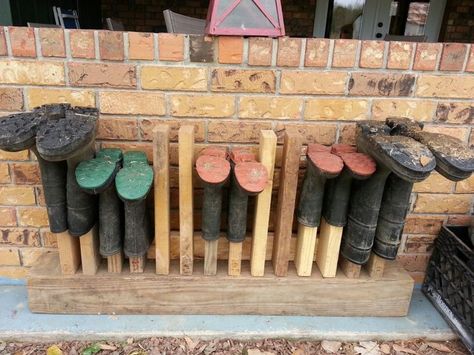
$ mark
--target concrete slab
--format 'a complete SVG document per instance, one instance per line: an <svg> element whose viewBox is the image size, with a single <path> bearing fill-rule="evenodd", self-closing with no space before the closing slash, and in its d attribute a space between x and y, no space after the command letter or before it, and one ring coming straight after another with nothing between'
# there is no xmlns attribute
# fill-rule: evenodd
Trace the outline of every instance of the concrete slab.
<svg viewBox="0 0 474 355"><path fill-rule="evenodd" d="M38 341L83 340L101 340L108 339L121 340L131 337L135 338L168 336L177 337L187 336L205 339L218 338L250 339L279 338L321 340L325 339L351 341L370 340L393 340L417 338L426 338L430 340L448 340L457 338L448 325L417 288L414 293L408 316L396 318L354 317L349 318L337 317L251 316L131 316L85 315L57 315L33 314L28 310L27 291L24 285L0 285L0 339L5 340Z"/></svg>

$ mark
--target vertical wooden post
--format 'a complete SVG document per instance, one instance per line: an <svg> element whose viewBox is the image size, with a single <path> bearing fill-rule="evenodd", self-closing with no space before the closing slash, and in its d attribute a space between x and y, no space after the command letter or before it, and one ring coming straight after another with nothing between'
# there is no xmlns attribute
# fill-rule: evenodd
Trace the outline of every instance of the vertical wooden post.
<svg viewBox="0 0 474 355"><path fill-rule="evenodd" d="M193 182L192 184L193 168L194 140L194 126L182 126L179 130L179 136L178 140L179 144L178 150L179 154L179 202L180 236L180 273L186 275L191 275L193 272Z"/></svg>
<svg viewBox="0 0 474 355"><path fill-rule="evenodd" d="M311 276L317 237L317 227L311 227L300 224L298 226L297 247L295 257L295 264L298 276Z"/></svg>
<svg viewBox="0 0 474 355"><path fill-rule="evenodd" d="M98 229L97 224L87 233L79 237L80 244L81 258L82 268L83 274L88 275L95 275L99 266L101 261L101 257L99 253L99 242Z"/></svg>
<svg viewBox="0 0 474 355"><path fill-rule="evenodd" d="M268 179L266 187L261 193L257 195L256 200L251 255L251 276L264 276L265 262L269 222L273 182L277 138L275 134L272 130L262 130L260 134L259 153L259 162L267 169L268 175Z"/></svg>
<svg viewBox="0 0 474 355"><path fill-rule="evenodd" d="M129 261L130 273L143 273L146 263L146 256L141 256L139 257L129 257Z"/></svg>
<svg viewBox="0 0 474 355"><path fill-rule="evenodd" d="M302 142L300 136L297 132L286 130L284 140L281 172L280 173L280 180L276 218L275 233L273 245L272 263L275 275L280 276L286 276L288 271L288 266L294 213L301 151L302 147Z"/></svg>
<svg viewBox="0 0 474 355"><path fill-rule="evenodd" d="M316 253L316 262L323 277L335 277L336 275L341 241L342 239L343 227L334 226L326 222L325 218L323 216L321 220L319 239L318 237L318 245Z"/></svg>
<svg viewBox="0 0 474 355"><path fill-rule="evenodd" d="M170 190L169 167L169 132L170 130L168 125L158 125L153 131L153 157L154 179L154 201L155 233L156 269L156 273L165 275L169 274L170 252Z"/></svg>
<svg viewBox="0 0 474 355"><path fill-rule="evenodd" d="M341 256L340 258L340 262L339 262L341 269L348 279L349 278L358 278L360 277L361 265L356 264L348 260Z"/></svg>
<svg viewBox="0 0 474 355"><path fill-rule="evenodd" d="M369 260L366 266L368 272L370 277L375 278L380 278L383 276L385 267L386 260L384 259L372 252L370 256Z"/></svg>
<svg viewBox="0 0 474 355"><path fill-rule="evenodd" d="M108 256L107 258L108 272L111 273L120 273L122 272L123 260L123 254L124 253L120 252L116 254L111 256Z"/></svg>
<svg viewBox="0 0 474 355"><path fill-rule="evenodd" d="M79 238L71 236L68 231L60 233L55 233L57 240L58 249L59 255L60 265L62 273L68 275L75 274L79 267L81 262L81 254L79 242Z"/></svg>
<svg viewBox="0 0 474 355"><path fill-rule="evenodd" d="M229 242L228 266L228 275L231 276L239 276L241 273L241 269L242 249L243 243L241 242L236 243L232 242Z"/></svg>
<svg viewBox="0 0 474 355"><path fill-rule="evenodd" d="M204 240L204 275L217 275L217 264L218 246L219 240L211 240L213 241Z"/></svg>

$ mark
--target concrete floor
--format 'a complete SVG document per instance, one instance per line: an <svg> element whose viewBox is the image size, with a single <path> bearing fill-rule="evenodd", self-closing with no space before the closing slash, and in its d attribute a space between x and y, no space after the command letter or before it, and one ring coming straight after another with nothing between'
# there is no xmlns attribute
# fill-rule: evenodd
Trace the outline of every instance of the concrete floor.
<svg viewBox="0 0 474 355"><path fill-rule="evenodd" d="M167 336L179 337L186 336L206 339L213 338L229 338L242 339L281 338L322 340L324 339L350 341L369 340L394 340L416 338L426 338L430 340L448 340L457 338L448 325L417 288L414 292L408 317L309 317L287 316L169 316L118 316L96 315L57 315L33 314L28 309L27 291L23 282L7 281L0 279L0 340L40 341L83 340L99 340L110 339L121 340L131 336L135 338Z"/></svg>

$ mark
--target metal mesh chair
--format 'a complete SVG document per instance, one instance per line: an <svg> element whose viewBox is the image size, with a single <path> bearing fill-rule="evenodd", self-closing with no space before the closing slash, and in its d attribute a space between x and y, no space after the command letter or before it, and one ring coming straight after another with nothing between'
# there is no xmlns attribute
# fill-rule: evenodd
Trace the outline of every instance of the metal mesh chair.
<svg viewBox="0 0 474 355"><path fill-rule="evenodd" d="M167 30L168 33L173 33L196 34L204 34L206 24L206 20L191 17L179 14L168 9L163 11L164 16Z"/></svg>

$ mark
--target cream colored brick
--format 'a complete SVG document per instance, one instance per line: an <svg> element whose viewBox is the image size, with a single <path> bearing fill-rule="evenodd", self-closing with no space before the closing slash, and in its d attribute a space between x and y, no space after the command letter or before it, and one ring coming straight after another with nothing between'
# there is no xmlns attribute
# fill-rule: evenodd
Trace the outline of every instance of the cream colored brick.
<svg viewBox="0 0 474 355"><path fill-rule="evenodd" d="M306 71L282 71L280 92L283 94L318 94L320 95L324 94L331 95L344 94L346 82L348 74L345 72L328 72Z"/></svg>
<svg viewBox="0 0 474 355"><path fill-rule="evenodd" d="M467 179L463 180L456 183L456 190L454 190L458 193L469 193L474 194L474 175L472 175Z"/></svg>
<svg viewBox="0 0 474 355"><path fill-rule="evenodd" d="M5 186L0 187L0 205L35 205L35 196L33 187Z"/></svg>
<svg viewBox="0 0 474 355"><path fill-rule="evenodd" d="M0 83L6 84L37 85L64 85L64 66L62 62L42 62L38 61L32 62L7 60L9 61L0 61Z"/></svg>
<svg viewBox="0 0 474 355"><path fill-rule="evenodd" d="M18 248L2 248L4 247L0 248L0 266L20 266L20 260L19 255Z"/></svg>
<svg viewBox="0 0 474 355"><path fill-rule="evenodd" d="M144 66L141 70L141 84L143 89L173 90L184 91L207 91L207 68L170 67Z"/></svg>
<svg viewBox="0 0 474 355"><path fill-rule="evenodd" d="M474 76L470 75L459 76L451 75L419 75L417 82L416 96L423 97L436 97L459 98L465 98L472 99L474 90Z"/></svg>
<svg viewBox="0 0 474 355"><path fill-rule="evenodd" d="M8 163L0 163L0 184L6 184L11 182L11 180Z"/></svg>
<svg viewBox="0 0 474 355"><path fill-rule="evenodd" d="M310 99L306 101L304 117L309 120L354 120L367 119L368 102L366 100L344 99L319 99Z"/></svg>
<svg viewBox="0 0 474 355"><path fill-rule="evenodd" d="M473 195L469 194L431 194L419 193L416 200L414 208L414 212L419 213L438 213L442 214L447 213L456 213L461 214L468 213L471 207Z"/></svg>
<svg viewBox="0 0 474 355"><path fill-rule="evenodd" d="M462 141L466 141L469 133L469 129L464 127L452 127L440 125L426 125L423 130L429 132L434 133L443 134L451 136L461 140Z"/></svg>
<svg viewBox="0 0 474 355"><path fill-rule="evenodd" d="M0 210L0 226L17 226L16 210L14 207L1 207Z"/></svg>
<svg viewBox="0 0 474 355"><path fill-rule="evenodd" d="M49 225L48 217L47 212L45 208L37 207L39 208L18 208L18 222L20 226L43 227L45 227Z"/></svg>
<svg viewBox="0 0 474 355"><path fill-rule="evenodd" d="M30 109L44 104L59 103L68 103L74 106L78 106L95 107L95 95L93 91L71 90L54 89L36 88L27 88L27 96L29 104Z"/></svg>
<svg viewBox="0 0 474 355"><path fill-rule="evenodd" d="M449 193L453 190L454 183L441 175L433 171L428 178L421 182L414 184L413 189L414 192L441 193Z"/></svg>
<svg viewBox="0 0 474 355"><path fill-rule="evenodd" d="M472 124L474 117L474 105L471 99L471 102L458 102L454 101L450 102L439 102L437 107L436 114L436 120L442 122L460 124Z"/></svg>
<svg viewBox="0 0 474 355"><path fill-rule="evenodd" d="M6 160L21 161L28 160L29 158L29 151L25 150L17 152L10 152L2 150L0 150L0 160Z"/></svg>
<svg viewBox="0 0 474 355"><path fill-rule="evenodd" d="M380 100L373 100L372 107L372 118L378 120L384 120L388 117L393 116L406 117L421 121L432 121L434 112L437 104L434 102L423 100L412 100L394 99Z"/></svg>
<svg viewBox="0 0 474 355"><path fill-rule="evenodd" d="M118 91L116 92L101 92L99 97L100 103L100 109L101 113L114 114L126 114L149 115L165 115L165 102L164 95L160 93L144 92L130 92Z"/></svg>
<svg viewBox="0 0 474 355"><path fill-rule="evenodd" d="M9 245L28 246L32 246L37 247L41 246L41 240L40 235L38 229L32 228L20 228L8 227L6 228L1 228L0 231L2 235L2 238L0 238L0 244Z"/></svg>
<svg viewBox="0 0 474 355"><path fill-rule="evenodd" d="M210 96L188 95L174 95L170 98L171 108L170 112L172 116L181 117L229 117L234 114L235 106L235 97L214 95Z"/></svg>
<svg viewBox="0 0 474 355"><path fill-rule="evenodd" d="M239 118L256 118L279 119L296 119L301 116L301 112L303 100L299 98L271 97L258 97L247 96L240 98L239 107Z"/></svg>
<svg viewBox="0 0 474 355"><path fill-rule="evenodd" d="M21 248L20 250L23 266L30 267L34 265L38 260L38 259L44 255L52 253L57 253L57 251L53 249L39 248Z"/></svg>
<svg viewBox="0 0 474 355"><path fill-rule="evenodd" d="M225 69L213 69L211 77L211 90L214 91L228 92L263 93L271 93L275 92L276 79L274 71L268 70L247 70Z"/></svg>

